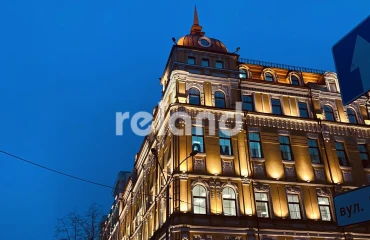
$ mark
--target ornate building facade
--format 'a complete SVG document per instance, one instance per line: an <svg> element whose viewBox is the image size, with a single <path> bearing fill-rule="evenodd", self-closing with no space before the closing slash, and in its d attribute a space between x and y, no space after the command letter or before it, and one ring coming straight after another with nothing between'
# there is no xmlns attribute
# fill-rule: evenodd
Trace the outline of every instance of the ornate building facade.
<svg viewBox="0 0 370 240"><path fill-rule="evenodd" d="M101 240L156 239L193 240L285 240L370 239L370 225L366 224L341 229L337 226L333 202L334 195L370 183L370 166L368 150L370 141L370 123L366 97L360 98L348 106L342 106L339 86L335 73L291 66L243 59L238 54L229 52L221 41L204 36L195 10L194 22L189 35L182 37L172 48L161 82L163 89L161 102L154 110L152 135L146 136L139 152L135 157L134 172L122 192L116 197L110 214L102 226ZM174 135L170 128L170 117L180 112L189 114L190 120L175 121L176 128L185 130L191 126L189 135ZM228 134L225 126L231 128L238 124L242 126L236 135ZM199 113L208 113L201 122L195 120ZM242 104L242 112L234 111L238 103ZM213 120L216 124L215 129L211 129Z"/></svg>

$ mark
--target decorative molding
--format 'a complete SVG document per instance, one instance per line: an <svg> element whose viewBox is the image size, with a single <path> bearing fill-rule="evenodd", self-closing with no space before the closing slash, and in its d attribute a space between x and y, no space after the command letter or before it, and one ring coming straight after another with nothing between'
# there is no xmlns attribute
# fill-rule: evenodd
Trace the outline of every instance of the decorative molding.
<svg viewBox="0 0 370 240"><path fill-rule="evenodd" d="M295 166L292 164L284 164L284 166L286 177L290 178L294 178L296 177Z"/></svg>
<svg viewBox="0 0 370 240"><path fill-rule="evenodd" d="M264 185L260 183L256 183L258 184L254 184L254 191L259 192L269 192L270 190L270 189L269 185Z"/></svg>
<svg viewBox="0 0 370 240"><path fill-rule="evenodd" d="M361 139L357 138L356 141L357 139L357 144L366 144L367 143L366 139Z"/></svg>
<svg viewBox="0 0 370 240"><path fill-rule="evenodd" d="M344 182L349 183L353 182L352 173L349 171L342 171L343 175Z"/></svg>
<svg viewBox="0 0 370 240"><path fill-rule="evenodd" d="M325 176L324 169L320 168L315 168L314 170L315 178L316 180L323 181L325 180Z"/></svg>
<svg viewBox="0 0 370 240"><path fill-rule="evenodd" d="M200 159L196 158L194 159L194 163L193 165L194 171L205 171L205 161L204 159Z"/></svg>
<svg viewBox="0 0 370 240"><path fill-rule="evenodd" d="M311 139L318 139L318 134L314 133L307 133L307 137Z"/></svg>
<svg viewBox="0 0 370 240"><path fill-rule="evenodd" d="M339 136L334 136L334 140L337 142L344 142L344 138Z"/></svg>
<svg viewBox="0 0 370 240"><path fill-rule="evenodd" d="M261 163L253 162L254 174L254 175L259 176L264 176L265 174L265 168L264 163Z"/></svg>
<svg viewBox="0 0 370 240"><path fill-rule="evenodd" d="M278 129L278 135L282 135L289 136L290 135L290 131L286 130L282 130Z"/></svg>
<svg viewBox="0 0 370 240"><path fill-rule="evenodd" d="M293 187L287 186L286 189L286 193L291 194L301 194L302 190L301 188L297 187Z"/></svg>
<svg viewBox="0 0 370 240"><path fill-rule="evenodd" d="M222 160L222 172L225 174L232 174L234 173L234 169L233 162L232 160Z"/></svg>
<svg viewBox="0 0 370 240"><path fill-rule="evenodd" d="M250 178L246 177L242 177L241 181L243 185L250 184L251 180Z"/></svg>
<svg viewBox="0 0 370 240"><path fill-rule="evenodd" d="M260 128L258 127L254 127L248 126L248 132L260 132Z"/></svg>
<svg viewBox="0 0 370 240"><path fill-rule="evenodd" d="M331 193L329 189L327 188L319 188L315 190L317 191L316 192L318 196L322 196L331 197Z"/></svg>
<svg viewBox="0 0 370 240"><path fill-rule="evenodd" d="M195 240L212 240L212 235L209 235L203 234L201 235L194 235L193 238Z"/></svg>

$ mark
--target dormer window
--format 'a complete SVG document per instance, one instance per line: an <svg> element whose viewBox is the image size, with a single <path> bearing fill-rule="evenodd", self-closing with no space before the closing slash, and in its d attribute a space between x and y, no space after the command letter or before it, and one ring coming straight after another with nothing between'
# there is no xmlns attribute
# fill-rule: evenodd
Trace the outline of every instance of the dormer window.
<svg viewBox="0 0 370 240"><path fill-rule="evenodd" d="M267 71L264 75L265 82L266 81L273 82L274 81L274 77L272 73L268 72Z"/></svg>
<svg viewBox="0 0 370 240"><path fill-rule="evenodd" d="M329 91L334 92L338 92L337 89L335 82L331 82L330 84L329 82Z"/></svg>
<svg viewBox="0 0 370 240"><path fill-rule="evenodd" d="M300 81L298 77L295 75L291 75L290 80L291 80L291 84L297 86L301 85L300 84Z"/></svg>
<svg viewBox="0 0 370 240"><path fill-rule="evenodd" d="M355 124L357 124L358 123L356 114L354 110L350 108L348 108L347 111L348 118L350 123Z"/></svg>
<svg viewBox="0 0 370 240"><path fill-rule="evenodd" d="M248 73L247 70L246 70L242 68L240 68L239 71L239 78L244 79L248 77Z"/></svg>

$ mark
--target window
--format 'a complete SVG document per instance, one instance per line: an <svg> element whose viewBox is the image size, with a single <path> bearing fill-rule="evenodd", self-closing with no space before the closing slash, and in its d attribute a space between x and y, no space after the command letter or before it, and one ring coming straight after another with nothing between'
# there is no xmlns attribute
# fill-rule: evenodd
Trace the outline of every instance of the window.
<svg viewBox="0 0 370 240"><path fill-rule="evenodd" d="M292 75L290 79L291 79L291 84L294 85L299 86L300 84L299 78L297 76L293 75Z"/></svg>
<svg viewBox="0 0 370 240"><path fill-rule="evenodd" d="M215 94L215 103L216 107L223 108L225 108L225 95L224 93L220 91L216 91Z"/></svg>
<svg viewBox="0 0 370 240"><path fill-rule="evenodd" d="M296 194L287 194L288 204L290 216L291 219L302 219L301 213L300 206L299 196Z"/></svg>
<svg viewBox="0 0 370 240"><path fill-rule="evenodd" d="M358 123L355 111L353 109L349 108L348 107L347 112L348 118L350 123L355 124L357 124Z"/></svg>
<svg viewBox="0 0 370 240"><path fill-rule="evenodd" d="M193 65L195 65L195 58L193 57L188 57L187 59L187 63Z"/></svg>
<svg viewBox="0 0 370 240"><path fill-rule="evenodd" d="M292 152L291 151L290 140L288 136L279 136L280 149L282 158L284 160L289 160L289 161L293 160Z"/></svg>
<svg viewBox="0 0 370 240"><path fill-rule="evenodd" d="M269 218L269 207L268 194L264 192L256 192L255 194L256 208L257 212L257 216L263 218Z"/></svg>
<svg viewBox="0 0 370 240"><path fill-rule="evenodd" d="M203 128L201 127L192 127L192 142L193 150L197 150L199 152L203 153L204 151L204 139Z"/></svg>
<svg viewBox="0 0 370 240"><path fill-rule="evenodd" d="M231 216L236 216L236 195L234 190L230 187L225 187L222 192L222 196L223 206L224 215Z"/></svg>
<svg viewBox="0 0 370 240"><path fill-rule="evenodd" d="M249 139L250 153L252 158L262 158L262 155L261 142L259 133L252 132L250 133L249 134Z"/></svg>
<svg viewBox="0 0 370 240"><path fill-rule="evenodd" d="M309 152L311 160L312 163L316 163L320 164L321 162L320 152L319 151L317 139L308 139Z"/></svg>
<svg viewBox="0 0 370 240"><path fill-rule="evenodd" d="M209 59L204 59L203 57L202 62L202 66L205 67L209 67Z"/></svg>
<svg viewBox="0 0 370 240"><path fill-rule="evenodd" d="M193 198L194 214L206 214L207 206L207 193L205 187L204 187L200 185L195 185L192 192L193 196Z"/></svg>
<svg viewBox="0 0 370 240"><path fill-rule="evenodd" d="M240 68L239 71L239 78L247 78L248 77L248 73L247 70L246 70L242 68Z"/></svg>
<svg viewBox="0 0 370 240"><path fill-rule="evenodd" d="M307 103L303 102L299 102L298 104L299 108L299 111L300 117L305 118L309 118L308 108Z"/></svg>
<svg viewBox="0 0 370 240"><path fill-rule="evenodd" d="M243 95L242 98L242 104L243 110L252 111L254 111L253 96L251 95Z"/></svg>
<svg viewBox="0 0 370 240"><path fill-rule="evenodd" d="M324 106L325 120L331 121L335 121L335 118L333 109L329 106L326 105Z"/></svg>
<svg viewBox="0 0 370 240"><path fill-rule="evenodd" d="M200 105L200 93L198 89L194 88L190 88L188 92L189 102L191 104L196 105Z"/></svg>
<svg viewBox="0 0 370 240"><path fill-rule="evenodd" d="M272 112L273 114L282 115L282 111L280 99L276 99L274 97L271 101L272 105Z"/></svg>
<svg viewBox="0 0 370 240"><path fill-rule="evenodd" d="M348 162L347 157L344 146L345 145L341 142L335 142L335 146L338 159L339 160L339 164L342 166L348 166Z"/></svg>
<svg viewBox="0 0 370 240"><path fill-rule="evenodd" d="M326 221L331 221L331 216L330 209L329 198L327 197L319 196L318 199L319 208L321 217L321 220Z"/></svg>
<svg viewBox="0 0 370 240"><path fill-rule="evenodd" d="M274 80L273 74L269 72L266 72L264 75L265 81L273 82Z"/></svg>
<svg viewBox="0 0 370 240"><path fill-rule="evenodd" d="M366 144L359 144L358 147L359 152L361 161L362 161L363 167L365 168L369 167L369 156Z"/></svg>
<svg viewBox="0 0 370 240"><path fill-rule="evenodd" d="M224 65L223 61L216 61L216 66L215 64L216 68L220 69L223 69L224 67Z"/></svg>
<svg viewBox="0 0 370 240"><path fill-rule="evenodd" d="M337 88L335 83L333 82L334 83L329 83L329 91L333 92L337 92Z"/></svg>
<svg viewBox="0 0 370 240"><path fill-rule="evenodd" d="M231 139L230 132L231 131L221 130L219 132L220 153L222 155L232 155Z"/></svg>

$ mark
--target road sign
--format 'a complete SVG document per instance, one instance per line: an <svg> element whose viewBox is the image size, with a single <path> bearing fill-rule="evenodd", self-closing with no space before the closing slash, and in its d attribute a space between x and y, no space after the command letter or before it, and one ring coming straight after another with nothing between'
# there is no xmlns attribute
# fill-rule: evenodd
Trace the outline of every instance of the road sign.
<svg viewBox="0 0 370 240"><path fill-rule="evenodd" d="M333 46L332 51L342 96L343 104L347 105L370 90L370 16L369 16L338 42Z"/></svg>
<svg viewBox="0 0 370 240"><path fill-rule="evenodd" d="M336 213L338 226L343 227L351 225L365 222L370 221L370 184L369 186L358 188L354 190L337 195L334 198L335 211Z"/></svg>

